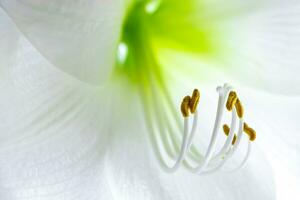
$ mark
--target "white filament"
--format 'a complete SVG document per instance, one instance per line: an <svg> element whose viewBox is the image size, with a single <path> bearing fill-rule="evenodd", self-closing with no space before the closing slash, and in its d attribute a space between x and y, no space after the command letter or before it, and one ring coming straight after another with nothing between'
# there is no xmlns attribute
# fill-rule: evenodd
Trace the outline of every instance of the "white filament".
<svg viewBox="0 0 300 200"><path fill-rule="evenodd" d="M227 155L230 149L235 133L234 134L235 130L237 115L235 107L232 112L232 119L231 123L230 132L222 148L217 154L217 155L212 158L212 162L215 161L217 161L217 165L210 169L202 172L199 174L210 174L215 172L219 170L225 164L229 157Z"/></svg>
<svg viewBox="0 0 300 200"><path fill-rule="evenodd" d="M230 132L225 142L220 151L213 155L214 153L218 136L218 132L220 131L221 123L225 107L226 100L228 99L229 93L233 90L227 83L222 87L218 87L217 90L219 94L218 105L215 122L212 134L209 145L204 157L201 161L196 167L189 167L189 170L194 173L201 174L201 175L213 173L220 170L223 166L232 156L236 151L240 145L243 133L244 127L244 119L239 119L239 128L236 141L233 145L232 142L234 137L237 120L237 113L236 108L233 108L230 128ZM178 156L173 166L169 168L169 172L174 172L178 170L184 160L186 159L187 153L190 149L196 132L198 121L198 112L196 111L193 116L193 123L192 128L189 132L189 118L187 117L184 118L184 126L182 143L180 151ZM251 150L251 143L249 140L247 152L244 158L240 164L234 169L226 172L232 172L237 170L241 168L245 164L249 157Z"/></svg>
<svg viewBox="0 0 300 200"><path fill-rule="evenodd" d="M225 155L225 154L229 149L231 145L235 134L235 130L237 117L236 109L234 108L232 112L232 119L231 123L230 132L223 147L222 148L213 159L218 159L223 156Z"/></svg>
<svg viewBox="0 0 300 200"><path fill-rule="evenodd" d="M248 144L247 151L245 156L241 163L235 168L231 170L225 171L228 172L234 172L240 169L244 166L248 159L250 155L251 151L251 142L249 139Z"/></svg>
<svg viewBox="0 0 300 200"><path fill-rule="evenodd" d="M175 160L175 164L171 167L170 168L170 172L175 172L173 171L179 170L177 169L181 166L180 165L184 159L185 157L187 144L188 142L188 137L189 133L188 135L189 127L189 122L187 117L185 117L184 122L184 131L182 143L180 152L178 157L176 161Z"/></svg>
<svg viewBox="0 0 300 200"><path fill-rule="evenodd" d="M244 125L244 121L245 120L241 119L239 121L239 128L237 138L235 143L233 147L231 153L230 151L230 156L232 156L236 151L241 141L243 135Z"/></svg>
<svg viewBox="0 0 300 200"><path fill-rule="evenodd" d="M192 172L195 173L200 173L208 164L214 152L215 147L217 139L218 133L219 128L220 130L221 120L223 115L224 109L224 102L225 104L224 97L224 90L222 89L220 90L219 91L219 96L218 105L215 123L211 139L207 150L203 160L196 168L191 169Z"/></svg>
<svg viewBox="0 0 300 200"><path fill-rule="evenodd" d="M197 110L194 114L194 117L193 124L189 139L188 140L186 151L189 151L192 144L192 142L194 138L196 131L198 119L198 112Z"/></svg>

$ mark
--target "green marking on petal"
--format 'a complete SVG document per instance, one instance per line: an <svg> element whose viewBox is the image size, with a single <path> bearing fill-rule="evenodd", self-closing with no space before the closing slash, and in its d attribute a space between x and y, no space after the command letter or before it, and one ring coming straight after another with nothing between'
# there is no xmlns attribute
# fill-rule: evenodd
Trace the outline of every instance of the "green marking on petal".
<svg viewBox="0 0 300 200"><path fill-rule="evenodd" d="M153 43L151 41L151 33L149 25L149 20L151 20L151 16L146 11L146 2L140 2L135 4L134 4L128 14L124 23L122 36L117 59L117 71L122 74L124 74L134 83L148 82L150 78L148 75L154 73L156 74L155 77L150 77L155 79L155 81L161 81L159 79L160 73L156 57L154 53ZM125 53L126 51L126 57L124 57Z"/></svg>
<svg viewBox="0 0 300 200"><path fill-rule="evenodd" d="M170 48L186 52L191 52L205 54L213 54L219 51L221 46L219 42L220 31L218 31L216 25L212 21L202 20L199 16L200 12L205 9L198 5L196 9L192 1L179 1L175 3L170 1L165 1L161 5L161 7L157 13L153 16L153 20L151 21L153 29L153 35L157 42L155 43L161 48Z"/></svg>
<svg viewBox="0 0 300 200"><path fill-rule="evenodd" d="M218 24L213 21L209 21L205 18L205 14L209 13L209 8L202 4L193 0L181 1L183 0L154 0L152 1L140 0L134 2L128 12L123 24L121 39L117 59L117 74L122 74L127 76L132 83L140 84L142 82L147 85L152 84L148 81L158 81L161 85L165 85L161 66L159 62L159 49L172 49L181 52L195 54L204 57L217 57L225 53L225 49L224 34Z"/></svg>
<svg viewBox="0 0 300 200"><path fill-rule="evenodd" d="M186 1L178 0L157 0L154 4L150 1L137 1L133 3L124 21L120 43L118 50L116 65L116 75L126 77L138 91L141 98L141 102L144 108L145 112L146 123L150 132L156 132L153 130L158 128L162 133L166 127L162 125L165 123L167 127L169 136L174 144L176 153L180 150L180 142L182 126L179 116L179 111L171 98L168 79L166 68L161 66L160 50L165 48L175 50L181 52L190 53L203 56L218 56L222 50L222 43L219 42L218 32L215 31L217 26L211 22L200 23L198 18L193 18L195 12L199 10L199 5L195 6L191 0ZM193 148L192 148L195 159L202 156ZM161 135L164 145L167 146L167 137ZM200 10L205 8L200 6ZM167 70L174 70L169 68ZM149 134L154 135L155 133Z"/></svg>

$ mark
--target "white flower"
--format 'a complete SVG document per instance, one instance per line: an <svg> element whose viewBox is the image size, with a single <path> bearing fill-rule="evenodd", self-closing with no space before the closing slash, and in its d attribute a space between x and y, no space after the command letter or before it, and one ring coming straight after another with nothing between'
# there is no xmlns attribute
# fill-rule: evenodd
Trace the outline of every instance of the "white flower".
<svg viewBox="0 0 300 200"><path fill-rule="evenodd" d="M296 121L300 110L299 88L299 18L300 4L296 1L283 2L274 0L256 1L196 1L164 0L151 2L112 0L78 1L64 0L58 1L0 0L0 113L0 200L35 199L78 199L82 200L99 199L159 199L276 199L295 199L299 193L299 148L297 144L299 126ZM161 167L158 155L167 156L150 141L156 135L162 149L168 150L167 142L173 140L176 145L169 149L177 155L181 141L182 120L178 121L180 100L195 87L199 87L202 95L199 107L199 126L192 153L202 152L206 150L213 125L217 99L214 87L224 82L230 82L237 86L237 90L245 108L245 118L258 131L258 138L252 146L251 156L243 168L233 173L219 171L214 174L199 176L182 167L173 173L166 173ZM234 167L243 157L243 151L236 154L224 168ZM241 143L239 147L245 147L246 143Z"/></svg>

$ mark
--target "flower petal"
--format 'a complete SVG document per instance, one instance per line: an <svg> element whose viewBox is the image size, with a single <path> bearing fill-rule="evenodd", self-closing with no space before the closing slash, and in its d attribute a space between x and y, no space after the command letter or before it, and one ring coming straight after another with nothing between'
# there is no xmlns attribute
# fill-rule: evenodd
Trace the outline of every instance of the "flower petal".
<svg viewBox="0 0 300 200"><path fill-rule="evenodd" d="M84 81L97 84L106 80L111 73L115 57L115 52L119 36L123 14L125 10L125 2L121 0L79 1L66 0L62 1L45 1L23 0L19 1L15 0L1 0L0 4L14 21L22 32L29 40L52 64L70 74Z"/></svg>
<svg viewBox="0 0 300 200"><path fill-rule="evenodd" d="M300 160L299 156L300 150L298 142L300 140L299 131L299 126L300 100L299 96L297 97L277 96L251 90L244 90L245 103L246 107L251 108L246 114L249 119L257 131L257 142L260 144L266 155L274 173L277 195L278 199L295 199L300 195L299 191L300 183L300 169L299 171Z"/></svg>
<svg viewBox="0 0 300 200"><path fill-rule="evenodd" d="M266 159L261 151L255 150L245 168L235 173L230 174L218 173L214 175L206 176L199 176L183 170L178 171L173 174L169 174L162 170L158 163L157 159L149 149L153 149L146 137L147 132L143 128L135 130L127 130L129 124L125 124L118 128L119 132L111 144L111 150L107 160L110 163L108 173L115 177L110 179L114 181L112 184L115 189L115 193L117 197L122 197L125 199L167 199L182 200L187 199L191 200L202 199L214 200L221 199L275 199L271 167L267 164ZM141 122L135 121L136 125Z"/></svg>
<svg viewBox="0 0 300 200"><path fill-rule="evenodd" d="M261 149L259 155L252 152L250 161L245 165L253 168L254 169L261 168L260 164L252 161L253 157L264 156L265 161L269 162L270 171L273 172L269 175L274 177L274 182L276 190L276 199L293 199L299 196L300 176L299 166L300 162L299 156L300 150L298 143L300 139L298 134L299 130L298 115L300 111L300 100L299 96L292 97L272 94L243 87L238 87L237 90L241 100L245 108L245 121L249 124L257 131L257 138L253 144L253 147ZM210 124L204 120L213 111L208 108L215 104L215 98L211 98L211 96L207 90L213 91L214 88L208 88L199 81L191 80L184 80L177 78L175 82L170 75L169 80L173 81L172 88L175 94L179 91L183 91L189 88L197 87L197 85L201 85L200 89L202 96L200 103L199 112L206 116L200 119L200 124ZM172 98L176 99L176 95ZM210 120L214 120L211 116Z"/></svg>
<svg viewBox="0 0 300 200"><path fill-rule="evenodd" d="M117 197L121 197L125 199L167 199L182 200L187 199L191 200L195 199L206 199L210 200L223 199L275 199L275 194L273 182L271 166L269 166L263 153L256 146L247 165L247 166L238 172L229 174L219 173L209 176L199 176L191 173L183 169L171 174L165 172L158 163L158 159L154 154L155 150L146 134L150 134L149 129L143 125L143 117L130 111L140 109L132 102L133 105L127 104L128 113L125 120L114 127L114 134L111 139L109 155L107 158L109 163L108 173L114 176L112 184L116 190ZM209 120L200 123L207 125ZM157 135L164 134L159 131ZM156 109L152 107L148 109Z"/></svg>
<svg viewBox="0 0 300 200"><path fill-rule="evenodd" d="M40 55L34 48L15 28L9 19L0 11L0 89L1 93L0 102L0 195L2 200L33 199L53 199L57 200L64 199L114 199L105 172L105 153L108 139L109 113L105 108L109 108L109 102L105 103L106 96L98 96L99 90L84 84L58 70Z"/></svg>
<svg viewBox="0 0 300 200"><path fill-rule="evenodd" d="M170 194L164 188L164 187L159 179L159 173L164 173L152 167L158 160L152 160L150 156L153 149L145 142L147 139L147 134L143 128L144 123L144 119L140 112L136 112L141 110L139 105L136 99L130 103L123 103L120 105L126 105L126 110L128 114L120 120L118 120L118 124L112 128L112 134L110 139L109 148L107 156L107 174L110 178L110 185L112 186L114 195L116 199L133 200L138 200L142 199L146 200L165 199L172 199Z"/></svg>
<svg viewBox="0 0 300 200"><path fill-rule="evenodd" d="M299 36L299 19L300 3L295 1L278 1L274 0L256 1L228 1L225 6L222 1L217 0L213 1L190 1L198 2L199 6L193 8L193 12L186 12L174 9L170 9L162 12L171 19L174 17L180 21L175 23L171 20L162 21L164 29L172 33L170 36L162 39L166 42L159 41L157 45L160 50L158 54L159 58L165 56L164 52L172 50L165 59L169 61L165 65L172 69L177 68L181 68L180 73L184 72L190 76L197 76L203 78L203 81L216 81L216 75L221 83L224 80L228 82L236 82L259 89L271 92L286 94L300 94L299 63L300 41ZM174 42L182 44L175 44L182 49L174 49ZM173 39L173 43L169 42Z"/></svg>
<svg viewBox="0 0 300 200"><path fill-rule="evenodd" d="M236 79L248 85L263 89L272 92L278 92L284 94L300 94L300 79L297 77L300 72L300 62L299 58L300 48L299 49L300 40L299 36L300 3L295 1L279 1L274 0L267 1L256 9L251 11L238 19L233 20L232 26L237 30L237 35L233 35L232 42L232 49L234 49L235 56L232 59L232 65L237 67L233 69L232 76Z"/></svg>

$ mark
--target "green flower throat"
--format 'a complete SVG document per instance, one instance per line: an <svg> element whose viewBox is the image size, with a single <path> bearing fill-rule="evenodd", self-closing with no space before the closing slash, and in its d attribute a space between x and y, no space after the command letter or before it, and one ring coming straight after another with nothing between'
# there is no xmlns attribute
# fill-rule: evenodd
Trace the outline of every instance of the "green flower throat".
<svg viewBox="0 0 300 200"><path fill-rule="evenodd" d="M154 81L159 84L164 84L164 80L162 68L160 64L160 50L167 49L190 54L194 54L208 57L215 56L221 52L222 46L220 42L221 35L217 28L216 24L212 21L208 22L205 17L198 14L202 9L204 15L206 8L200 5L195 5L193 0L181 1L183 0L167 0L145 1L141 0L133 2L127 13L123 25L121 39L118 52L117 61L117 71L127 76L132 83L143 83L146 87ZM163 67L167 70L173 70L165 66Z"/></svg>
<svg viewBox="0 0 300 200"><path fill-rule="evenodd" d="M165 66L161 62L164 50L178 52L185 55L214 60L224 53L223 32L218 29L219 25L212 20L205 20L211 12L205 6L197 5L191 0L186 1L178 0L157 0L155 1L136 1L129 10L123 25L121 41L119 45L117 61L117 71L131 82L140 97L152 147L162 168L169 172L176 172L183 162L185 167L193 173L202 174L214 173L224 164L237 147L243 131L249 135L249 140L253 141L256 137L255 131L243 122L243 107L237 95L228 84L218 88L219 100L214 128L211 141L208 147L207 153L203 154L192 142L196 130L198 117L197 106L200 100L200 91L195 89L192 95L184 97L181 107L182 116L180 117L178 107L172 97L177 86L171 82L170 74L171 70L180 70L172 68L172 65ZM222 105L228 95L228 111L235 116L231 125L224 124L224 133L228 137L221 150L217 155L213 156L219 127L220 127L224 109ZM236 116L233 112L237 112L239 119L239 133L235 135ZM211 170L208 166L211 160L218 163ZM188 159L200 164L196 168L189 164ZM238 168L244 164L250 152L250 145L249 143L247 154L243 162ZM186 62L181 70L187 71L186 67L190 62ZM193 121L192 130L188 128L189 121ZM175 164L169 166L170 160ZM182 126L182 117L183 115L184 121Z"/></svg>

